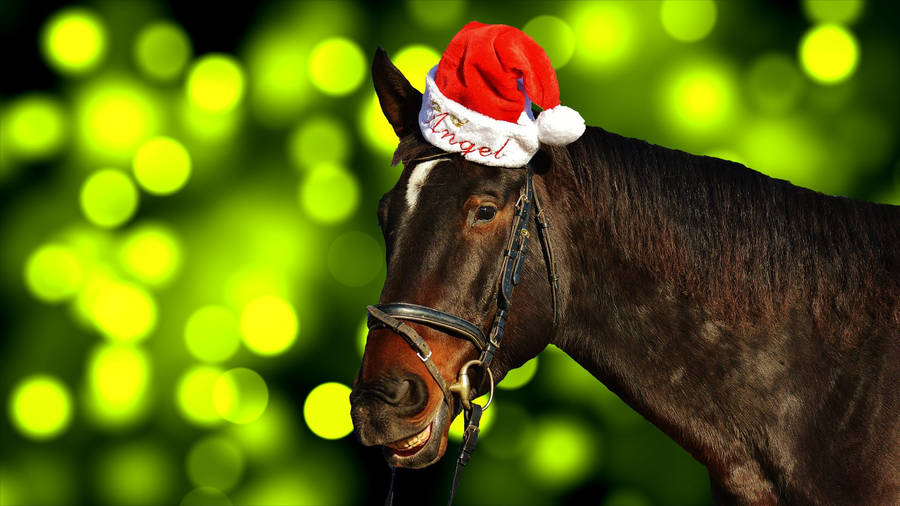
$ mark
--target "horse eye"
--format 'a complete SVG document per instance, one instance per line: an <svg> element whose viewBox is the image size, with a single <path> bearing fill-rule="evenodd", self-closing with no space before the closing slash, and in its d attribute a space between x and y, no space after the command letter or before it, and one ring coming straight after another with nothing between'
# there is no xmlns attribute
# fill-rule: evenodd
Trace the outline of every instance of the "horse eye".
<svg viewBox="0 0 900 506"><path fill-rule="evenodd" d="M475 222L489 222L496 216L497 210L494 206L481 206L476 210L475 217Z"/></svg>

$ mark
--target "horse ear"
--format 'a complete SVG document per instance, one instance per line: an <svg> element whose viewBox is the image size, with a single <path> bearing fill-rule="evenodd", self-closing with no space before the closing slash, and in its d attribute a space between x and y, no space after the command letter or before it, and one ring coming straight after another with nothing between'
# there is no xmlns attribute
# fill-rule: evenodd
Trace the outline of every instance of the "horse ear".
<svg viewBox="0 0 900 506"><path fill-rule="evenodd" d="M418 115L422 101L422 94L412 86L402 73L393 65L384 49L379 46L375 53L372 68L373 83L383 112L399 138L418 131Z"/></svg>

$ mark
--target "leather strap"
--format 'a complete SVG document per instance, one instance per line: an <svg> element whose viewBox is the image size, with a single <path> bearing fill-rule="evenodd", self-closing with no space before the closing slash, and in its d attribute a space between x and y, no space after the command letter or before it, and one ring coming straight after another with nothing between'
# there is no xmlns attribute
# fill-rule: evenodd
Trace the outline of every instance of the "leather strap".
<svg viewBox="0 0 900 506"><path fill-rule="evenodd" d="M374 305L381 311L398 319L422 323L459 337L468 338L481 352L486 347L487 339L482 330L468 321L451 314L432 308L415 304L399 302ZM378 323L373 322L370 315L369 328Z"/></svg>

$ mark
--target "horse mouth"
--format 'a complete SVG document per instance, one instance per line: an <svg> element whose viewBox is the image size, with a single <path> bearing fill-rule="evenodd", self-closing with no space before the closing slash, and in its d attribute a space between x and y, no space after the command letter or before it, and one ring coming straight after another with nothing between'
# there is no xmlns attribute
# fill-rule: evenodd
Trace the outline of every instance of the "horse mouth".
<svg viewBox="0 0 900 506"><path fill-rule="evenodd" d="M435 416L422 430L408 437L383 445L383 455L389 465L393 467L414 468L421 468L432 464L441 458L446 449L447 443L447 434L449 427L449 411L446 405L442 403Z"/></svg>

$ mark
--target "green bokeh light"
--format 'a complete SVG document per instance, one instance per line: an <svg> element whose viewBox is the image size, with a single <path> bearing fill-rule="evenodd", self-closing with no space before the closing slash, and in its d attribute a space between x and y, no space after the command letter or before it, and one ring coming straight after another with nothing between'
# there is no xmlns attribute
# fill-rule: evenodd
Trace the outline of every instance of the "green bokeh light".
<svg viewBox="0 0 900 506"><path fill-rule="evenodd" d="M327 259L329 270L336 280L343 285L350 287L358 287L363 286L371 282L382 272L383 254L377 241L367 234L356 231L350 231L336 238L329 247Z"/></svg>
<svg viewBox="0 0 900 506"><path fill-rule="evenodd" d="M353 426L350 414L350 404L349 400L350 388L340 383L334 382L329 382L318 385L308 395L304 403L303 412L304 420L311 431L319 437L330 440L343 438L352 432Z"/></svg>
<svg viewBox="0 0 900 506"><path fill-rule="evenodd" d="M295 310L291 304L282 298L272 295L265 295L251 301L243 308L240 319L240 328L244 343L250 351L260 355L269 356L283 353L289 349L296 340L299 332L300 323Z"/></svg>
<svg viewBox="0 0 900 506"><path fill-rule="evenodd" d="M368 318L364 316L357 328L357 349L361 358L364 354L369 331L368 326Z"/></svg>
<svg viewBox="0 0 900 506"><path fill-rule="evenodd" d="M269 28L254 36L249 44L246 59L249 77L253 85L249 90L249 99L255 117L266 125L280 127L296 119L301 113L312 95L312 88L309 80L308 67L308 55L311 43L307 32L296 30L277 30Z"/></svg>
<svg viewBox="0 0 900 506"><path fill-rule="evenodd" d="M175 488L175 466L172 458L165 450L166 446L155 442L138 441L123 444L108 451L100 456L94 469L96 486L105 504L111 504L125 506L133 506L157 504L170 504L175 499L171 496Z"/></svg>
<svg viewBox="0 0 900 506"><path fill-rule="evenodd" d="M233 503L225 493L213 487L199 487L187 493L180 502L180 506L232 506Z"/></svg>
<svg viewBox="0 0 900 506"><path fill-rule="evenodd" d="M322 92L328 95L337 96L345 96L355 91L362 83L365 77L366 67L366 60L360 47L356 42L342 37L337 37L324 40L315 46L311 51L309 63L309 74L312 84Z"/></svg>
<svg viewBox="0 0 900 506"><path fill-rule="evenodd" d="M664 0L660 7L660 17L663 27L668 34L675 39L684 42L692 42L700 40L707 36L715 26L717 15L717 8L714 0Z"/></svg>
<svg viewBox="0 0 900 506"><path fill-rule="evenodd" d="M158 21L145 26L138 34L134 44L134 58L140 70L149 77L160 81L169 82L174 80L180 75L191 56L192 50L190 39L181 27L168 21Z"/></svg>
<svg viewBox="0 0 900 506"><path fill-rule="evenodd" d="M143 349L121 344L107 344L95 347L88 358L87 369L87 401L86 406L93 421L106 428L120 428L131 425L140 420L145 414L149 405L151 384L151 363L147 353Z"/></svg>
<svg viewBox="0 0 900 506"><path fill-rule="evenodd" d="M122 240L118 248L118 259L121 266L130 276L144 284L156 287L164 286L171 282L179 273L182 265L183 247L180 240L170 228L164 225L156 223L147 223L139 226L129 231Z"/></svg>
<svg viewBox="0 0 900 506"><path fill-rule="evenodd" d="M41 48L45 59L57 72L74 75L87 73L99 65L106 53L107 37L106 30L100 18L91 10L81 7L70 7L56 13L44 25L41 35Z"/></svg>
<svg viewBox="0 0 900 506"><path fill-rule="evenodd" d="M759 57L752 62L746 77L747 92L757 107L766 112L778 113L788 111L797 104L805 89L805 82L799 72L792 58L782 53L768 53Z"/></svg>
<svg viewBox="0 0 900 506"><path fill-rule="evenodd" d="M304 443L298 439L300 422L299 407L293 401L278 397L274 391L265 412L256 420L247 424L233 425L228 428L228 432L241 446L248 459L257 462L267 462L275 460L281 460L294 454L294 450Z"/></svg>
<svg viewBox="0 0 900 506"><path fill-rule="evenodd" d="M4 136L2 149L10 151L5 155L17 160L30 161L45 159L56 155L64 143L67 133L66 113L57 99L41 94L30 94L17 97L8 105L0 119L3 126L0 136Z"/></svg>
<svg viewBox="0 0 900 506"><path fill-rule="evenodd" d="M531 414L518 403L510 400L503 400L502 409L498 411L497 418L490 437L483 439L484 448L491 456L502 459L521 457L528 448L533 437L534 425Z"/></svg>
<svg viewBox="0 0 900 506"><path fill-rule="evenodd" d="M525 466L532 478L545 486L552 488L566 488L584 480L590 472L594 470L596 463L601 461L600 450L595 434L577 419L562 417L550 417L538 421L533 440L525 461Z"/></svg>
<svg viewBox="0 0 900 506"><path fill-rule="evenodd" d="M28 256L25 266L25 283L30 292L36 297L44 302L53 303L66 300L74 296L81 287L84 281L84 267L80 258L72 248L59 244L44 244Z"/></svg>
<svg viewBox="0 0 900 506"><path fill-rule="evenodd" d="M245 458L240 448L228 438L220 435L213 435L205 438L194 445L190 450L187 456L186 463L187 475L195 486L210 486L226 492L230 490L239 483L245 468Z"/></svg>
<svg viewBox="0 0 900 506"><path fill-rule="evenodd" d="M613 491L606 496L602 503L602 506L652 506L653 502L643 494L634 490L620 488Z"/></svg>
<svg viewBox="0 0 900 506"><path fill-rule="evenodd" d="M388 157L392 155L398 144L398 139L393 128L383 114L377 95L373 92L363 104L360 110L358 123L361 136L368 144L373 149L377 152Z"/></svg>
<svg viewBox="0 0 900 506"><path fill-rule="evenodd" d="M191 140L205 143L205 147L212 146L215 150L226 141L234 137L242 125L243 119L239 109L223 112L216 112L203 109L189 101L183 101L178 107L179 121L190 136Z"/></svg>
<svg viewBox="0 0 900 506"><path fill-rule="evenodd" d="M201 308L192 313L186 324L184 334L187 349L197 359L207 362L221 362L230 358L238 349L241 337L237 319L231 311L224 307L215 305L209 305Z"/></svg>
<svg viewBox="0 0 900 506"><path fill-rule="evenodd" d="M130 219L136 211L138 206L138 192L133 182L126 174L114 169L101 169L93 173L85 180L80 193L80 204L82 210L89 221L99 226L109 228L117 227Z"/></svg>
<svg viewBox="0 0 900 506"><path fill-rule="evenodd" d="M549 57L555 69L560 69L568 63L575 51L575 36L571 27L565 21L555 16L543 15L534 18L527 22L522 29L527 34L533 38L545 51Z"/></svg>
<svg viewBox="0 0 900 506"><path fill-rule="evenodd" d="M465 0L406 0L405 5L408 12L415 22L425 27L432 29L445 29L456 28L461 25L461 20L462 14L468 9L468 2Z"/></svg>
<svg viewBox="0 0 900 506"><path fill-rule="evenodd" d="M739 141L738 149L747 155L749 166L772 177L788 180L795 184L827 193L840 187L833 178L841 176L826 164L826 149L814 125L801 119L793 118L758 120L747 124Z"/></svg>
<svg viewBox="0 0 900 506"><path fill-rule="evenodd" d="M185 147L177 140L167 137L157 137L147 141L140 146L134 157L132 166L136 180L144 189L150 193L158 195L169 195L181 189L187 182L191 172L191 158Z"/></svg>
<svg viewBox="0 0 900 506"><path fill-rule="evenodd" d="M12 388L9 400L9 414L12 424L22 435L35 440L48 440L58 436L67 429L72 419L73 409L71 394L63 382L53 376L40 374L27 377L21 380Z"/></svg>
<svg viewBox="0 0 900 506"><path fill-rule="evenodd" d="M538 363L538 356L528 361L518 368L510 370L501 382L496 387L507 390L514 390L520 388L528 383L533 378L537 371Z"/></svg>
<svg viewBox="0 0 900 506"><path fill-rule="evenodd" d="M197 60L190 69L186 83L186 93L189 100L199 108L209 112L220 113L231 111L236 108L243 98L245 90L245 77L239 62L229 55L221 54L208 54Z"/></svg>
<svg viewBox="0 0 900 506"><path fill-rule="evenodd" d="M491 404L488 410L484 411L482 417L479 427L479 436L483 435L490 432L494 424L494 420L497 415L498 409L496 402ZM462 413L451 422L448 433L448 438L455 442L461 442L464 432L465 427L463 414ZM476 398L474 402L483 406L489 398L486 394Z"/></svg>
<svg viewBox="0 0 900 506"><path fill-rule="evenodd" d="M722 127L727 125L734 116L737 105L735 86L733 78L727 69L719 65L708 63L694 63L680 67L664 83L663 93L664 99L663 109L668 123L674 131L686 136L696 135L701 136L719 132Z"/></svg>
<svg viewBox="0 0 900 506"><path fill-rule="evenodd" d="M429 46L418 44L405 46L398 50L396 54L392 56L392 62L403 74L415 88L422 92L424 92L427 73L440 61L441 54Z"/></svg>
<svg viewBox="0 0 900 506"><path fill-rule="evenodd" d="M157 321L158 312L156 302L152 295L142 287L136 284L123 281L110 280L98 287L90 302L89 311L91 317L98 330L105 336L113 341L128 342L137 342L147 338L154 329Z"/></svg>
<svg viewBox="0 0 900 506"><path fill-rule="evenodd" d="M575 47L574 63L591 72L616 69L628 62L636 44L638 29L637 23L625 2L572 2L568 18L572 20L576 40Z"/></svg>
<svg viewBox="0 0 900 506"><path fill-rule="evenodd" d="M836 84L849 78L856 70L859 57L858 43L852 33L843 26L831 24L815 26L804 34L799 47L799 57L805 72L817 82L825 84Z"/></svg>
<svg viewBox="0 0 900 506"><path fill-rule="evenodd" d="M135 150L141 142L153 135L159 129L160 115L164 108L154 100L145 85L127 78L111 77L89 83L86 87L79 91L76 104L76 111L78 122L78 138L80 145L94 160L130 160Z"/></svg>
<svg viewBox="0 0 900 506"><path fill-rule="evenodd" d="M339 223L347 219L356 211L360 196L360 188L355 176L342 167L337 165L325 164L316 166L306 174L300 184L298 195L301 206L309 217L320 223L331 225Z"/></svg>
<svg viewBox="0 0 900 506"><path fill-rule="evenodd" d="M812 21L822 23L832 23L851 24L859 18L863 11L865 6L864 0L803 0L803 8L805 13Z"/></svg>
<svg viewBox="0 0 900 506"><path fill-rule="evenodd" d="M235 368L225 372L216 380L213 390L213 402L217 413L227 421L238 424L244 424L252 422L260 417L264 412L268 403L268 389L264 380L259 374L247 368Z"/></svg>
<svg viewBox="0 0 900 506"><path fill-rule="evenodd" d="M184 373L179 380L176 389L176 404L182 416L192 423L202 426L212 426L221 423L222 419L217 412L213 399L213 393L216 382L223 373L223 369L213 366L199 365L193 367Z"/></svg>
<svg viewBox="0 0 900 506"><path fill-rule="evenodd" d="M288 145L288 156L298 170L306 170L318 165L343 165L350 156L352 148L351 141L343 124L335 116L316 116L306 120L295 128L289 136Z"/></svg>

